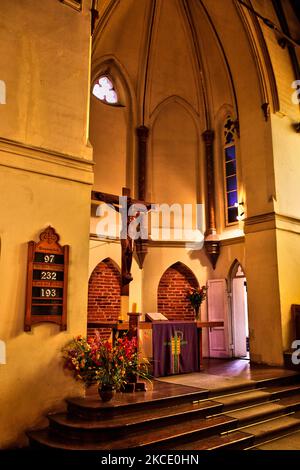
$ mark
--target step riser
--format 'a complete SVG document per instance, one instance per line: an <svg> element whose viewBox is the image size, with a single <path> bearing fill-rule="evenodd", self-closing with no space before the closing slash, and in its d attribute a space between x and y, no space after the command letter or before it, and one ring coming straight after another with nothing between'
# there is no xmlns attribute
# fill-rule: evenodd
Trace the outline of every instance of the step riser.
<svg viewBox="0 0 300 470"><path fill-rule="evenodd" d="M198 419L202 419L209 415L221 412L222 405L217 405L208 409L202 409L187 413L164 417L161 417L154 420L144 421L140 423L134 423L124 426L120 426L119 428L109 429L110 428L89 430L78 428L74 428L57 422L51 419L49 415L50 428L52 432L64 437L77 440L83 439L87 440L91 440L99 442L109 439L117 439L125 435L133 434L141 430L146 430L150 431L164 426L169 426L183 422L196 420Z"/></svg>
<svg viewBox="0 0 300 470"><path fill-rule="evenodd" d="M236 404L228 404L223 406L222 412L225 413L230 412L230 411L250 406L258 405L260 404L267 403L271 400L267 397L263 398L248 399L245 396L245 400Z"/></svg>
<svg viewBox="0 0 300 470"><path fill-rule="evenodd" d="M154 442L150 444L145 445L141 445L139 448L155 450L160 450L167 449L172 450L173 447L178 445L187 443L204 438L208 437L228 431L233 430L237 427L237 420L232 420L232 421L213 426L213 427L202 430L197 430L185 435L179 436L170 437L163 439L158 442Z"/></svg>
<svg viewBox="0 0 300 470"><path fill-rule="evenodd" d="M286 405L285 404L285 409L287 413L291 412L295 412L300 410L300 404L299 402L297 403Z"/></svg>
<svg viewBox="0 0 300 470"><path fill-rule="evenodd" d="M215 389L210 391L208 395L209 399L213 400L214 399L218 396L224 396L236 393L246 392L249 391L253 391L257 388L255 383L254 385L236 386L229 388L230 387Z"/></svg>
<svg viewBox="0 0 300 470"><path fill-rule="evenodd" d="M249 447L254 444L254 438L250 435L249 438L239 441L233 442L216 447L210 448L205 449L205 450L212 451L234 450L243 450L248 447Z"/></svg>
<svg viewBox="0 0 300 470"><path fill-rule="evenodd" d="M159 399L152 402L141 402L123 405L113 408L103 408L99 407L98 409L83 407L67 401L68 407L67 405L68 414L78 418L96 420L103 418L107 419L110 418L114 418L118 416L130 415L131 412L134 412L145 408L150 409L160 409L162 406L166 408L177 405L193 403L195 401L205 400L208 396L208 392L201 392L191 395Z"/></svg>
<svg viewBox="0 0 300 470"><path fill-rule="evenodd" d="M270 392L271 397L272 401L274 399L279 399L293 396L294 395L300 394L300 386L299 389L289 390L285 390L285 389L274 392Z"/></svg>
<svg viewBox="0 0 300 470"><path fill-rule="evenodd" d="M260 380L256 382L256 388L266 387L277 386L300 384L300 377L297 375L291 375L293 376L282 377Z"/></svg>
<svg viewBox="0 0 300 470"><path fill-rule="evenodd" d="M109 404L103 404L97 394L90 396L87 400L79 398L67 400L69 418L63 413L48 416L50 425L46 430L29 433L30 444L33 448L56 449L107 449L128 448L133 449L170 450L186 446L186 449L202 450L239 450L259 445L267 441L300 429L300 423L297 419L297 413L293 419L280 418L290 412L300 410L300 389L284 390L289 385L300 384L300 376L274 378L232 388L225 391L197 391L186 395L186 390L182 390L174 397L174 386L162 389L158 385L154 394L136 395L137 399L150 398L150 401L131 402L120 395ZM194 409L184 406L179 409L173 408L174 415L168 416L171 411L167 408L179 405L186 405L201 400L214 400L214 405L209 402L199 405L207 408ZM79 418L86 420L100 420L95 428L83 427ZM244 410L232 417L229 413L239 409ZM113 428L105 427L105 420L110 424L115 423ZM268 392L267 387L275 387L274 392ZM254 405L270 404L257 409ZM283 399L271 405L270 400ZM255 437L251 432L255 433L264 433ZM278 407L272 405L281 405L282 409ZM214 415L221 416L210 419ZM222 401L221 395L226 396ZM173 396L169 397L169 390Z"/></svg>
<svg viewBox="0 0 300 470"><path fill-rule="evenodd" d="M252 418L238 419L238 427L247 426L249 425L258 423L262 421L274 418L279 417L287 413L287 410L285 409L281 410L283 411L272 412L257 416L257 417Z"/></svg>
<svg viewBox="0 0 300 470"><path fill-rule="evenodd" d="M263 436L255 437L254 444L256 445L264 443L272 439L286 435L286 434L300 429L300 423L295 423L295 425L287 427L281 428L283 429L278 429L268 433L264 434Z"/></svg>

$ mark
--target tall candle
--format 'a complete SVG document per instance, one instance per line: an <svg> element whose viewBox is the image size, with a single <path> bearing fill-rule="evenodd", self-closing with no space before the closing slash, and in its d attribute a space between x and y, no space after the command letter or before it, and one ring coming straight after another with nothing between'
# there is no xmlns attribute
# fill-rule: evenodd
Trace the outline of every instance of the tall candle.
<svg viewBox="0 0 300 470"><path fill-rule="evenodd" d="M132 313L136 313L137 311L137 305L138 304L134 303L132 305Z"/></svg>

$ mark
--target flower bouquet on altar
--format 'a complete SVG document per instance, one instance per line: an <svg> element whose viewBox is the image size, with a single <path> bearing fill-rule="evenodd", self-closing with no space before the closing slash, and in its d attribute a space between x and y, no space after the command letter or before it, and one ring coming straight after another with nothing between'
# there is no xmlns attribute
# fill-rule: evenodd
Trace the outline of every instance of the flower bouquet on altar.
<svg viewBox="0 0 300 470"><path fill-rule="evenodd" d="M114 390L120 390L130 381L130 375L139 376L142 378L149 378L148 371L143 364L139 364L135 338L129 340L126 336L118 339L114 345L107 341L102 340L100 335L97 331L95 336L88 339L81 336L77 336L63 348L64 367L72 372L75 379L83 382L88 387L94 384L98 385L99 394L103 401L107 401L112 398Z"/></svg>
<svg viewBox="0 0 300 470"><path fill-rule="evenodd" d="M118 353L119 360L124 364L125 372L125 382L122 387L123 391L133 391L133 384L136 384L139 378L143 380L149 380L151 376L148 371L148 367L149 363L147 360L139 358L137 347L137 341L135 337L129 340L126 335L121 338L117 338L116 346ZM141 389L143 390L146 388L142 387Z"/></svg>
<svg viewBox="0 0 300 470"><path fill-rule="evenodd" d="M200 309L200 307L202 303L206 298L207 294L207 289L209 289L205 286L201 286L203 287L191 288L188 291L187 297L191 304L194 310L195 314L195 319L198 320L200 319L199 315Z"/></svg>

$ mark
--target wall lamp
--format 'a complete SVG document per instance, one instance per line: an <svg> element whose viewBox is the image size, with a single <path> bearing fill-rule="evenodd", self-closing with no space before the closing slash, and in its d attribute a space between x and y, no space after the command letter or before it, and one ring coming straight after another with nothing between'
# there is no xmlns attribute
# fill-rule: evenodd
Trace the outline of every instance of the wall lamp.
<svg viewBox="0 0 300 470"><path fill-rule="evenodd" d="M238 221L242 221L243 220L245 215L244 208L244 202L236 202L234 206L239 209L239 213L236 218Z"/></svg>

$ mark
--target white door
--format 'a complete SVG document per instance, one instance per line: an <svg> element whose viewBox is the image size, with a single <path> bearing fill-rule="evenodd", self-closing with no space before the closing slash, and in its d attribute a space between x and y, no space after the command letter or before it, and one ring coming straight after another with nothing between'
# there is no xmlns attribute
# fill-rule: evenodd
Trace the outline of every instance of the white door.
<svg viewBox="0 0 300 470"><path fill-rule="evenodd" d="M246 340L248 327L247 322L247 303L245 289L246 277L238 277L233 279L232 284L232 298L233 330L234 356L237 357L243 357L247 356L247 351Z"/></svg>
<svg viewBox="0 0 300 470"><path fill-rule="evenodd" d="M230 348L229 335L230 327L229 329L228 308L227 285L225 279L220 279L216 280L209 280L208 283L207 299L208 303L208 321L224 321L224 327L215 327L209 329L209 349L210 357L217 358L226 358L231 357L231 352Z"/></svg>

